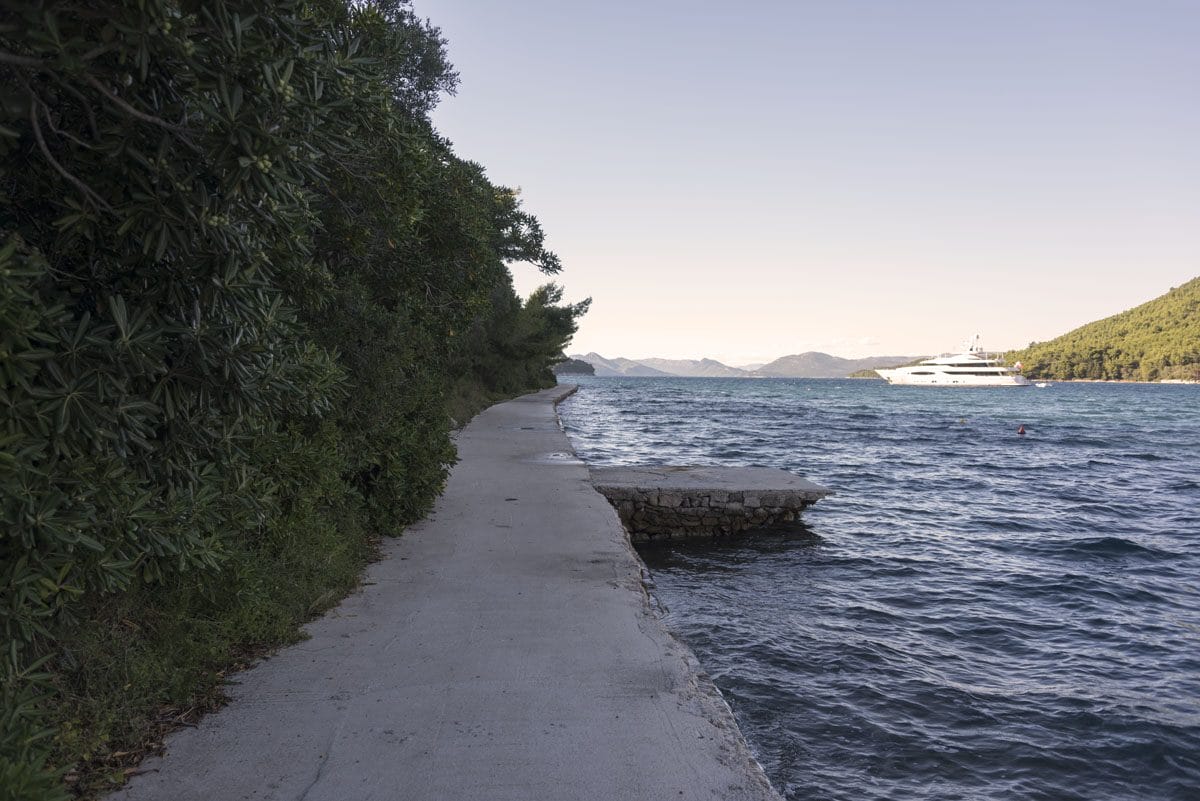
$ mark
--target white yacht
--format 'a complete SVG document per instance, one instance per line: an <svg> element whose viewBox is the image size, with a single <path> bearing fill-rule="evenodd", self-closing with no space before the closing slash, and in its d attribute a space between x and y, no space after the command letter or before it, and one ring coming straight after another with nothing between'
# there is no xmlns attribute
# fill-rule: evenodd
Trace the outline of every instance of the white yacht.
<svg viewBox="0 0 1200 801"><path fill-rule="evenodd" d="M874 372L891 384L904 385L977 387L1030 386L1031 382L1020 374L1021 362L1011 367L1005 366L1000 358L983 352L977 335L966 344L962 352L943 355L922 361L918 364L890 369L879 369Z"/></svg>

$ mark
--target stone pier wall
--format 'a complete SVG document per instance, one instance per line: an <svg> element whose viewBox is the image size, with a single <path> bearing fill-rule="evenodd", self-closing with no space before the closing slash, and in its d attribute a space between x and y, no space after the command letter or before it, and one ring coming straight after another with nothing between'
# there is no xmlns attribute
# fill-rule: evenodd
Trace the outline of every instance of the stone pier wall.
<svg viewBox="0 0 1200 801"><path fill-rule="evenodd" d="M803 508L812 504L811 500L799 499L786 493L713 490L701 493L629 487L598 487L618 511L619 516L634 541L643 541L657 537L676 538L715 536L734 534L751 528L768 527L794 522Z"/></svg>
<svg viewBox="0 0 1200 801"><path fill-rule="evenodd" d="M794 522L804 508L829 495L830 491L783 470L755 467L681 466L599 467L591 470L593 485L614 507L634 542L656 538L698 538L735 534L751 529L785 525Z"/></svg>

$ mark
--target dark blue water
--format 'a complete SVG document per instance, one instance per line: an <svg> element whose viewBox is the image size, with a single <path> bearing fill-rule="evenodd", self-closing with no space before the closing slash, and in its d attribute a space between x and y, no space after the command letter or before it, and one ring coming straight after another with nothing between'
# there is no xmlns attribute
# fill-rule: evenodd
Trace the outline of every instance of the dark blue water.
<svg viewBox="0 0 1200 801"><path fill-rule="evenodd" d="M975 390L891 387L871 380L582 379L580 392L560 408L579 454L591 464L682 463L783 466L838 493L804 512L807 533L762 536L736 544L642 548L670 626L690 645L731 704L748 740L777 787L790 799L864 801L868 799L1200 799L1200 385L1057 384L1049 388Z"/></svg>

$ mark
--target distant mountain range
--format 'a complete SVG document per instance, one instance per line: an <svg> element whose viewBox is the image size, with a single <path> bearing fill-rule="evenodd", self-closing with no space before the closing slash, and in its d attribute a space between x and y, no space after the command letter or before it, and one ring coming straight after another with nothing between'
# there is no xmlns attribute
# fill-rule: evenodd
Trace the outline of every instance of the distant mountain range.
<svg viewBox="0 0 1200 801"><path fill-rule="evenodd" d="M633 360L624 358L608 359L593 352L585 355L572 355L568 358L589 363L594 367L596 376L662 376L673 375Z"/></svg>
<svg viewBox="0 0 1200 801"><path fill-rule="evenodd" d="M842 358L819 352L812 351L799 354L784 356L757 369L753 374L775 377L811 377L815 378L836 377L845 377L856 371L895 366L912 361L915 357L909 356L882 356L853 359Z"/></svg>
<svg viewBox="0 0 1200 801"><path fill-rule="evenodd" d="M738 368L728 366L712 359L690 360L673 360L654 358L640 360L639 363L671 375L703 377L733 377L744 375L745 371Z"/></svg>
<svg viewBox="0 0 1200 801"><path fill-rule="evenodd" d="M809 352L785 356L751 370L729 366L711 359L692 360L607 358L593 352L569 357L591 364L595 369L595 376L671 376L694 377L770 377L793 378L843 378L858 370L895 366L913 361L917 356L882 356L859 359L846 359L819 352Z"/></svg>
<svg viewBox="0 0 1200 801"><path fill-rule="evenodd" d="M1200 276L1142 305L1078 328L1048 342L1034 343L1022 350L1010 351L1005 355L1009 365L1021 361L1025 375L1031 378L1158 381L1200 381ZM921 356L882 356L859 359L846 359L811 351L782 357L766 364L732 367L710 359L693 360L605 358L594 352L570 357L594 366L596 376L779 377L786 378L839 378L866 371L915 363Z"/></svg>

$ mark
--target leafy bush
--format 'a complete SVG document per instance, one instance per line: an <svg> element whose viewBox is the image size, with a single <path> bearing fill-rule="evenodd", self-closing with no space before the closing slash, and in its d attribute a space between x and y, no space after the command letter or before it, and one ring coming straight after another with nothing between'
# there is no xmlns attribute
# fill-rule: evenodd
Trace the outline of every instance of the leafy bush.
<svg viewBox="0 0 1200 801"><path fill-rule="evenodd" d="M587 303L564 306L553 284L522 303L513 292L505 262L525 259L554 274L560 265L512 191L490 184L481 168L458 158L427 122L431 106L456 84L438 30L418 20L404 2L127 0L112 3L23 1L7 4L0 18L0 483L0 620L5 640L0 662L0 788L12 798L53 798L62 769L103 758L114 738L137 736L130 722L161 702L182 702L217 682L219 668L249 643L286 642L297 623L349 589L376 533L391 533L427 512L453 460L446 395L460 395L465 381L481 399L540 386ZM79 654L123 653L110 670Z"/></svg>

